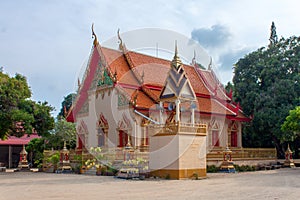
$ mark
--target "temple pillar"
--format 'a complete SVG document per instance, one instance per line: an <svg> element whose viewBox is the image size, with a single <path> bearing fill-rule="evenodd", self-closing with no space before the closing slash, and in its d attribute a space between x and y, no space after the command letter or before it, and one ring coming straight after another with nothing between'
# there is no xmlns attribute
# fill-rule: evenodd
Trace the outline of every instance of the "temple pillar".
<svg viewBox="0 0 300 200"><path fill-rule="evenodd" d="M193 108L191 108L191 123L193 127L195 123L195 109Z"/></svg>
<svg viewBox="0 0 300 200"><path fill-rule="evenodd" d="M12 147L10 144L8 147L9 154L7 155L9 156L8 167L10 169L12 165Z"/></svg>
<svg viewBox="0 0 300 200"><path fill-rule="evenodd" d="M178 99L177 98L175 102L176 108L176 110L175 121L178 122L180 121L180 100Z"/></svg>
<svg viewBox="0 0 300 200"><path fill-rule="evenodd" d="M159 104L159 123L162 124L163 122L163 111L162 113L163 106L163 102L160 101Z"/></svg>

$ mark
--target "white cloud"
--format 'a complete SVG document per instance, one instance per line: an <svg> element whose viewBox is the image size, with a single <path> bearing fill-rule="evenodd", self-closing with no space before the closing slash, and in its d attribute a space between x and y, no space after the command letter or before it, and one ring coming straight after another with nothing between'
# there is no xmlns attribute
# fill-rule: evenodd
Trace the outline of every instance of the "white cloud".
<svg viewBox="0 0 300 200"><path fill-rule="evenodd" d="M59 110L61 102L64 96L73 91L81 65L88 56L92 44L90 24L95 23L95 29L101 43L115 35L118 28L123 32L139 28L152 27L168 29L181 33L189 37L193 29L209 28L215 25L221 25L226 28L220 32L227 31L230 37L225 37L227 42L215 49L206 47L216 62L216 66L222 66L220 62L227 63L233 58L237 58L249 49L255 49L268 43L270 22L275 21L278 36L299 35L300 31L298 24L299 14L298 9L300 4L297 0L283 1L262 1L258 0L248 1L218 1L214 0L194 1L173 0L165 1L144 1L136 0L126 1L118 0L114 1L74 0L30 1L17 0L1 2L0 11L0 66L4 66L4 71L12 74L19 72L27 76L33 92L33 99L38 100L46 100ZM229 66L219 68L223 71L231 67ZM213 27L216 29L221 27Z"/></svg>

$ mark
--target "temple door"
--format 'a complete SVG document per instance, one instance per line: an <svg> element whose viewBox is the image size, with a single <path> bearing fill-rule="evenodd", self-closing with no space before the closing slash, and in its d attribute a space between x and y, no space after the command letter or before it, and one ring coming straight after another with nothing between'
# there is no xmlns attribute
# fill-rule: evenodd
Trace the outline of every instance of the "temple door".
<svg viewBox="0 0 300 200"><path fill-rule="evenodd" d="M105 135L103 130L99 131L101 133L98 133L98 145L99 147L103 147L105 144Z"/></svg>
<svg viewBox="0 0 300 200"><path fill-rule="evenodd" d="M237 147L237 132L236 131L232 131L231 134L231 146L233 147Z"/></svg>
<svg viewBox="0 0 300 200"><path fill-rule="evenodd" d="M219 131L213 130L212 133L212 145L215 146L219 146Z"/></svg>
<svg viewBox="0 0 300 200"><path fill-rule="evenodd" d="M128 135L125 131L121 130L119 130L119 143L118 147L125 147L128 142Z"/></svg>

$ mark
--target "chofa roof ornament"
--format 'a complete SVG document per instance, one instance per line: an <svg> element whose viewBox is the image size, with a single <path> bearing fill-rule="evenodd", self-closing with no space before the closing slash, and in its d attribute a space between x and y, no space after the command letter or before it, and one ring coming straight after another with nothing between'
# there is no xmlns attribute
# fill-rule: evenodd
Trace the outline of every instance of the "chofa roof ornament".
<svg viewBox="0 0 300 200"><path fill-rule="evenodd" d="M98 42L97 36L96 35L94 31L94 22L92 25L92 38L94 38L93 44L95 45L93 46L97 46Z"/></svg>
<svg viewBox="0 0 300 200"><path fill-rule="evenodd" d="M117 32L117 34L119 41L119 50L122 50L123 52L124 48L122 39L120 35L120 27Z"/></svg>

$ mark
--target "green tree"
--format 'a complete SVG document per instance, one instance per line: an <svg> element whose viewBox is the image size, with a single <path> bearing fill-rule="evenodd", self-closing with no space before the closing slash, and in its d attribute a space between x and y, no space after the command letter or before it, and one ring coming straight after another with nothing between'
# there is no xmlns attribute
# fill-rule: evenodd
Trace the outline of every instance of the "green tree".
<svg viewBox="0 0 300 200"><path fill-rule="evenodd" d="M247 55L235 64L233 81L234 85L234 97L235 101L239 102L242 107L245 114L255 116L250 124L246 125L243 131L243 142L245 147L272 147L275 145L278 151L279 155L283 155L283 149L280 144L286 140L281 130L281 126L289 111L299 104L300 88L300 65L300 37L293 36L287 39L281 38L278 42L268 46L268 48L261 48Z"/></svg>
<svg viewBox="0 0 300 200"><path fill-rule="evenodd" d="M300 106L298 106L294 109L289 111L289 115L287 116L285 121L281 127L281 130L286 134L283 134L284 139L287 141L294 141L295 139L296 138L300 136Z"/></svg>
<svg viewBox="0 0 300 200"><path fill-rule="evenodd" d="M65 112L68 112L72 105L73 101L76 96L76 94L75 93L71 93L69 94L65 97L64 98L63 102L61 103L61 107L60 111L58 115L58 117L65 117Z"/></svg>
<svg viewBox="0 0 300 200"><path fill-rule="evenodd" d="M41 167L42 165L44 156L43 153L46 146L45 139L43 138L35 138L28 143L26 147L26 151L32 156L32 163L33 167Z"/></svg>
<svg viewBox="0 0 300 200"><path fill-rule="evenodd" d="M53 129L54 124L54 120L51 116L51 112L54 108L47 104L47 102L42 103L40 102L37 103L31 100L30 101L31 93L26 78L20 74L16 74L15 77L10 77L2 72L0 72L0 131L0 138L4 139L9 135L14 135L19 137L25 134L23 133L31 134L33 128L41 135L48 134L49 130Z"/></svg>
<svg viewBox="0 0 300 200"><path fill-rule="evenodd" d="M230 82L228 82L225 87L225 89L227 93L231 93L233 91L234 87L232 83Z"/></svg>
<svg viewBox="0 0 300 200"><path fill-rule="evenodd" d="M55 122L55 126L52 132L47 138L49 145L55 149L61 149L63 146L63 142L66 141L70 149L71 148L75 148L76 146L76 128L74 123L68 122L64 118L60 118Z"/></svg>

